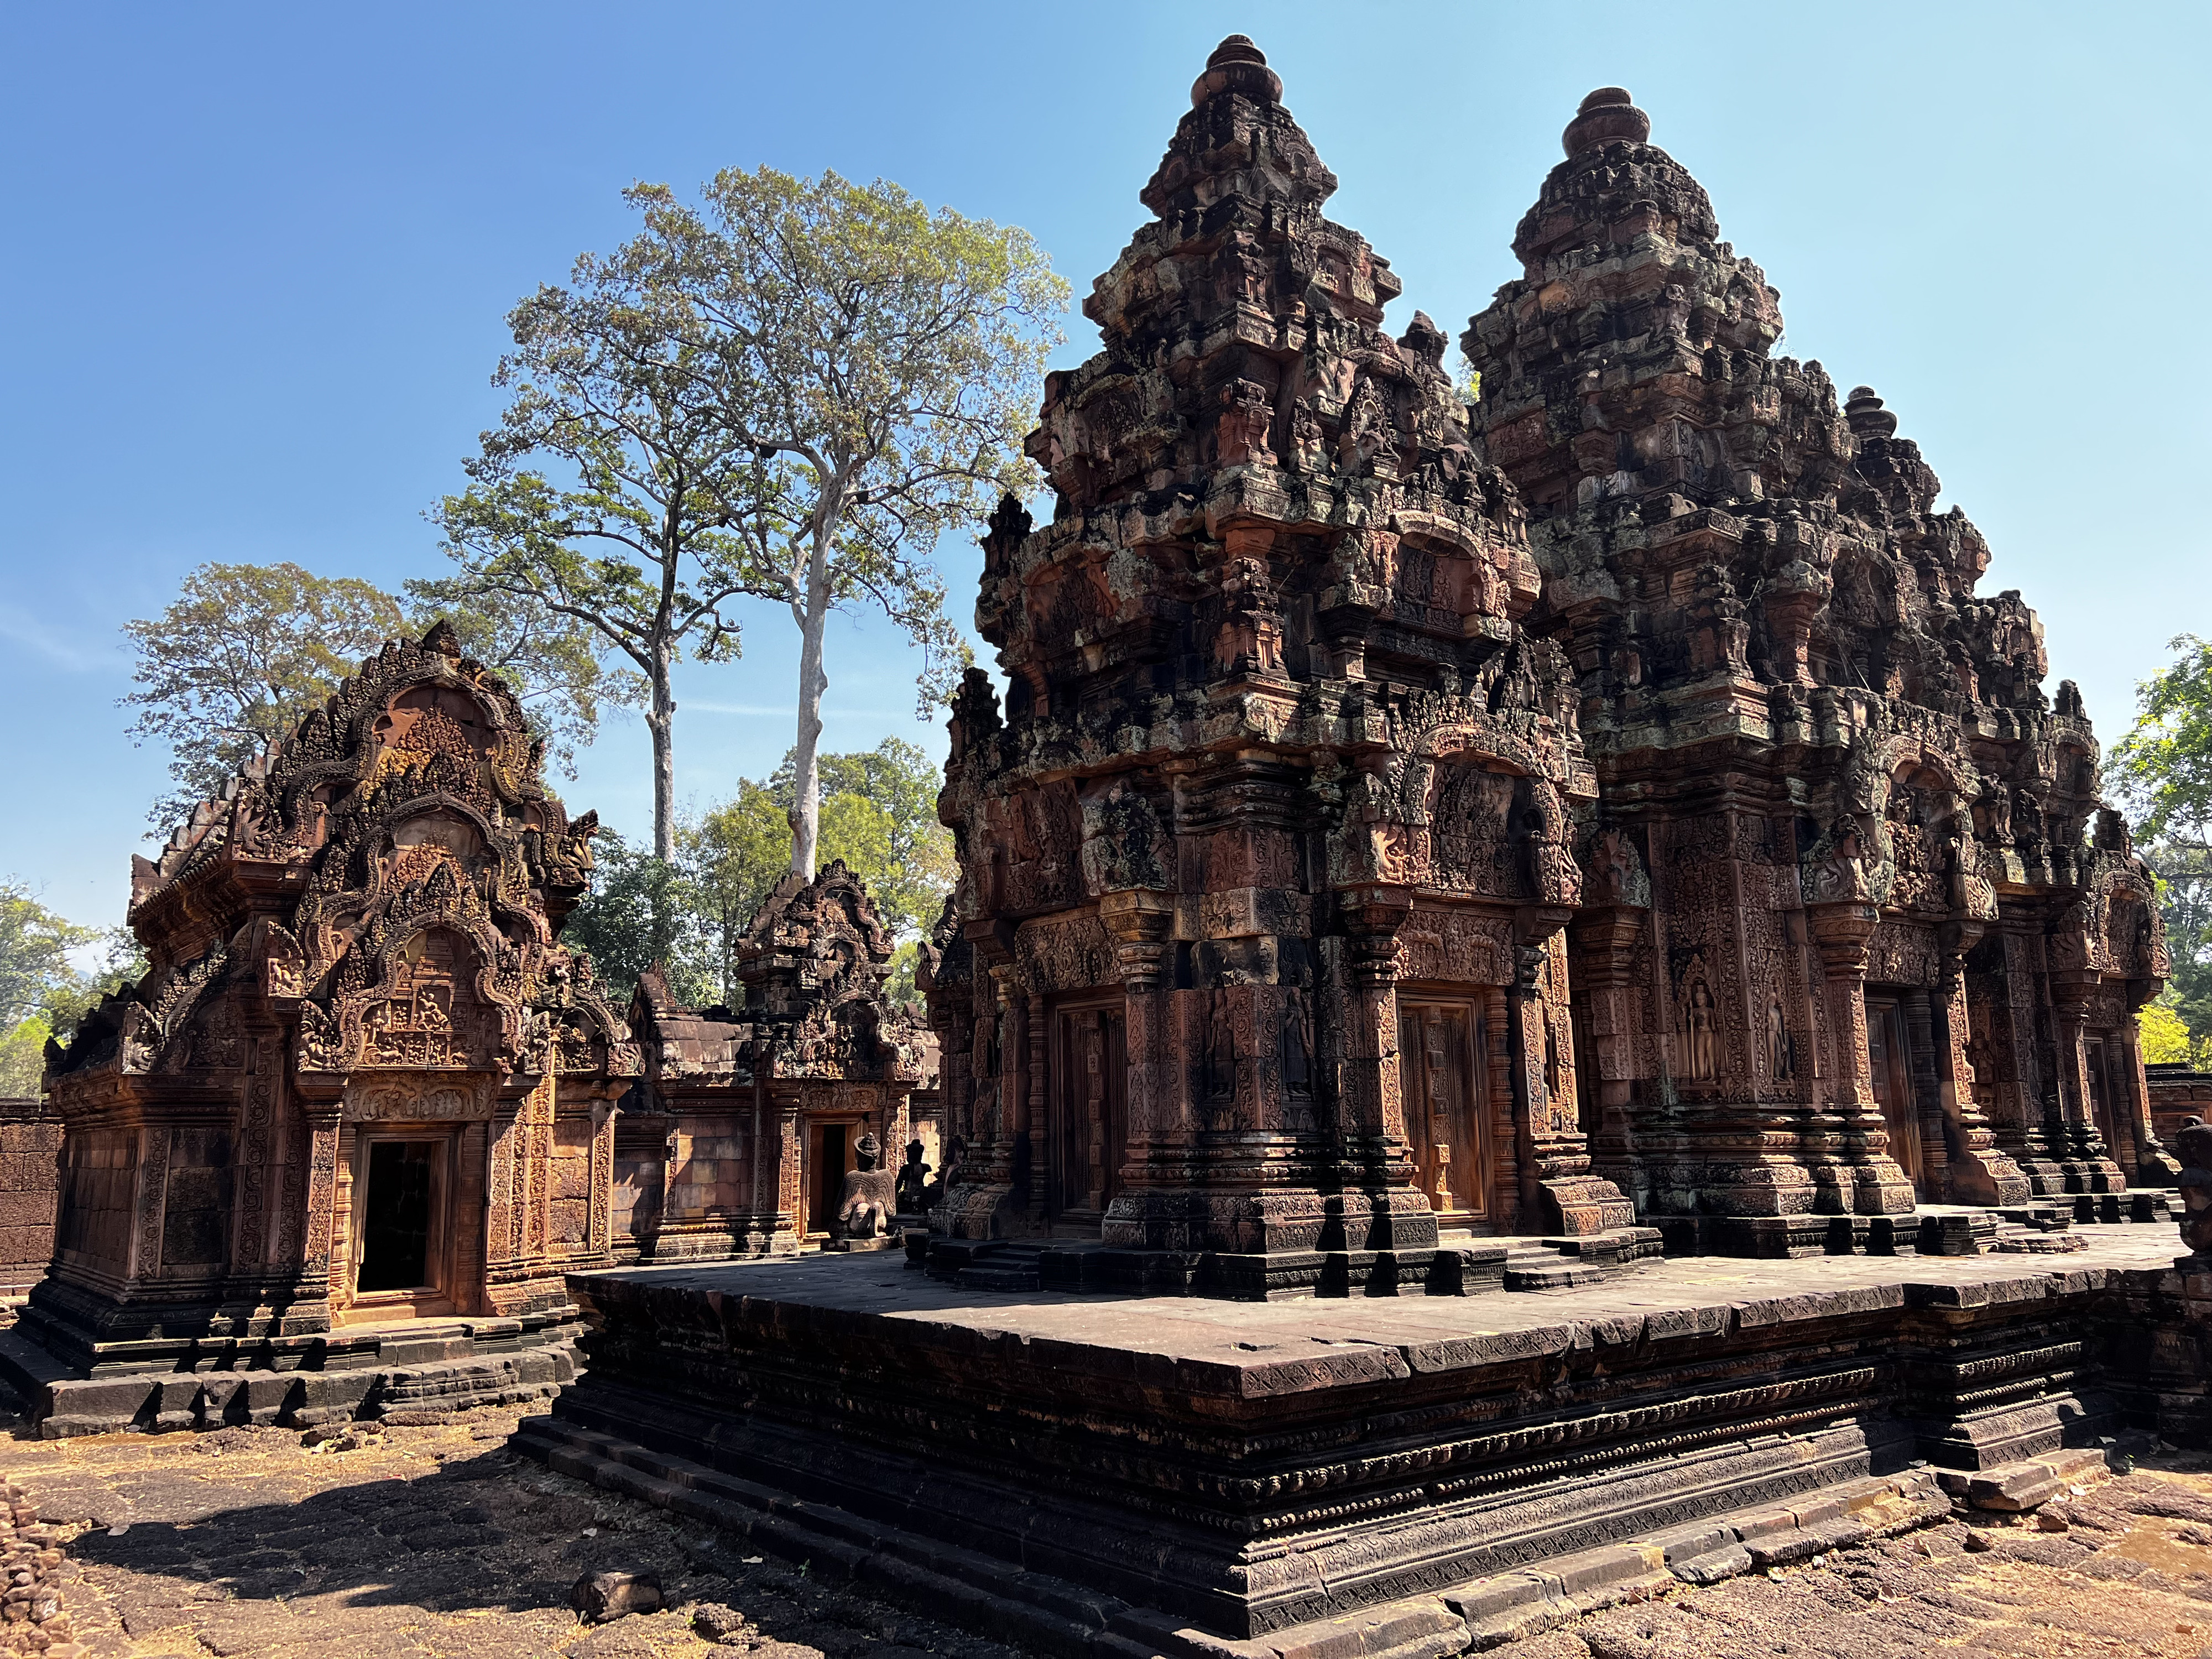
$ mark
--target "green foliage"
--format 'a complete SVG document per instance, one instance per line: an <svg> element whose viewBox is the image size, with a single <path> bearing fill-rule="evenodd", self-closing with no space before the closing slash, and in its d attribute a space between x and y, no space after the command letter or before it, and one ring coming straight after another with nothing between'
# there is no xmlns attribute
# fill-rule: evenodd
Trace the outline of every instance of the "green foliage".
<svg viewBox="0 0 2212 1659"><path fill-rule="evenodd" d="M841 858L866 883L882 920L900 934L920 934L934 923L956 875L951 833L937 818L937 798L943 782L939 769L918 746L895 737L884 739L874 750L823 756L819 760L822 861ZM769 784L778 801L788 805L795 797L796 754L788 752Z"/></svg>
<svg viewBox="0 0 2212 1659"><path fill-rule="evenodd" d="M132 732L167 742L177 792L156 802L149 816L160 827L173 823L221 790L231 775L268 744L285 736L390 637L423 632L441 617L452 623L465 650L500 672L520 698L556 763L573 777L574 748L592 739L601 696L624 702L633 694L626 678L604 676L588 637L571 622L506 594L465 594L452 583L410 582L410 605L356 578L324 579L289 562L266 566L205 563L186 575L179 597L157 617L131 621L124 629L137 650L137 689L122 701L140 711Z"/></svg>
<svg viewBox="0 0 2212 1659"><path fill-rule="evenodd" d="M929 556L940 533L978 520L1002 490L1023 490L1036 477L1021 450L1069 291L1026 232L926 205L887 180L858 185L830 173L805 180L766 168L718 173L695 210L662 185L632 190L647 228L626 252L663 261L662 283L688 295L690 342L726 429L757 457L746 509L734 526L744 538L745 592L786 605L801 634L793 867L811 873L817 854L816 769L825 617L836 608L872 605L900 625L923 653L917 700L923 717L945 700L969 659Z"/></svg>
<svg viewBox="0 0 2212 1659"><path fill-rule="evenodd" d="M705 953L712 958L720 1000L735 1006L743 998L736 974L736 951L746 927L778 881L790 870L790 831L784 805L774 799L767 787L743 778L733 798L681 830L678 842L693 902L696 924L705 940Z"/></svg>
<svg viewBox="0 0 2212 1659"><path fill-rule="evenodd" d="M45 1015L41 1013L31 1015L0 1034L0 1099L36 1097L40 1092L45 1066L44 1052L53 1029Z"/></svg>
<svg viewBox="0 0 2212 1659"><path fill-rule="evenodd" d="M2144 857L2158 878L2158 896L2172 961L2166 987L2160 1000L2184 1022L2197 1052L2212 1054L2212 848L2168 842L2144 848Z"/></svg>
<svg viewBox="0 0 2212 1659"><path fill-rule="evenodd" d="M2177 660L2137 685L2138 722L2112 751L2106 776L2133 817L2148 862L2160 878L2160 901L2173 964L2162 1000L2185 1024L2195 1054L2212 1053L2212 644L2186 634L2169 642Z"/></svg>
<svg viewBox="0 0 2212 1659"><path fill-rule="evenodd" d="M230 775L269 743L289 733L366 656L404 627L399 602L363 580L319 578L293 562L261 566L209 562L188 574L179 595L158 617L131 621L123 629L136 649L135 688L121 702L139 711L131 730L137 741L155 738L169 744L175 793L154 805L149 816L158 827L173 822L221 790Z"/></svg>
<svg viewBox="0 0 2212 1659"><path fill-rule="evenodd" d="M150 965L143 951L128 926L118 926L101 933L83 929L88 939L103 939L105 946L99 967L88 973L71 975L67 983L58 984L46 999L40 1012L58 1040L67 1044L84 1017L96 1007L104 996L122 991L143 977Z"/></svg>
<svg viewBox="0 0 2212 1659"><path fill-rule="evenodd" d="M570 916L562 937L591 953L599 975L617 1001L625 998L638 972L655 959L665 962L678 1000L697 1005L743 1000L736 970L738 945L761 906L791 867L790 807L795 767L790 755L766 783L741 778L732 799L677 829L677 859L665 864L603 833L592 896ZM872 750L823 757L822 852L824 861L841 859L866 884L884 925L910 939L934 921L953 878L951 834L934 817L939 774L921 749L894 737ZM902 946L893 960L894 974L904 973L901 999L912 999L912 951Z"/></svg>
<svg viewBox="0 0 2212 1659"><path fill-rule="evenodd" d="M690 298L680 277L648 235L606 257L586 253L574 263L571 288L542 287L508 315L515 349L501 358L493 380L512 393L498 428L481 434L479 454L465 463L470 485L432 509L459 574L435 586L441 599L495 599L573 624L635 665L629 696L642 703L655 750L655 854L665 862L674 857L672 667L687 653L709 662L737 655L739 632L722 607L746 589L747 544L732 526L760 493L761 460L724 422L714 394L711 362L694 343Z"/></svg>
<svg viewBox="0 0 2212 1659"><path fill-rule="evenodd" d="M595 975L611 1002L624 1006L640 975L655 962L662 963L677 1000L695 1006L715 1000L717 979L702 949L696 895L683 867L627 844L620 836L604 830L595 842L595 867L591 893L568 917L562 935L563 942L591 957Z"/></svg>
<svg viewBox="0 0 2212 1659"><path fill-rule="evenodd" d="M2137 1018L2142 1058L2147 1064L2187 1063L2197 1058L2197 1045L2193 1044L2187 1024L2175 1010L2161 1001L2150 1004L2139 1012Z"/></svg>
<svg viewBox="0 0 2212 1659"><path fill-rule="evenodd" d="M145 971L146 961L126 927L108 930L104 963L94 973L80 974L70 962L70 953L103 938L100 931L71 924L40 902L23 883L0 883L0 1098L36 1095L44 1068L44 1048L50 1036L66 1042L82 1018L105 994L134 981Z"/></svg>
<svg viewBox="0 0 2212 1659"><path fill-rule="evenodd" d="M2212 644L2185 634L2168 642L2178 660L2137 684L2137 724L2113 749L2107 772L2134 817L2136 834L2142 840L2201 849L2212 848Z"/></svg>
<svg viewBox="0 0 2212 1659"><path fill-rule="evenodd" d="M0 883L0 1028L11 1028L43 1010L56 994L74 985L77 976L69 960L70 952L100 938L97 931L72 924L41 903L28 887L18 880Z"/></svg>
<svg viewBox="0 0 2212 1659"><path fill-rule="evenodd" d="M885 983L886 996L894 1006L920 1006L923 1001L915 980L919 959L920 939L910 939L902 942L895 949L890 963L890 971Z"/></svg>

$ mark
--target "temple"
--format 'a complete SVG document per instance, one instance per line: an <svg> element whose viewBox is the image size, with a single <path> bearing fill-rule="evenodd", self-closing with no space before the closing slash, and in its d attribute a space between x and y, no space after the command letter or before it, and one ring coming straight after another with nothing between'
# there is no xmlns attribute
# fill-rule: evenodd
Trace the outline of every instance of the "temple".
<svg viewBox="0 0 2212 1659"><path fill-rule="evenodd" d="M418 642L392 642L181 826L158 860L136 862L130 921L152 966L48 1056L52 1109L64 1133L51 1267L0 1343L0 1366L52 1431L228 1420L307 1422L426 1399L532 1398L567 1380L577 1319L566 1275L630 1261L784 1254L830 1236L854 1147L869 1131L902 1147L927 1042L880 994L892 945L860 884L836 864L809 882L789 876L754 919L739 952L744 1009L678 1010L657 971L637 986L627 1020L558 931L589 882L595 816L572 821L541 781L542 751L513 692L437 626ZM12 1202L30 1225L37 1194Z"/></svg>
<svg viewBox="0 0 2212 1659"><path fill-rule="evenodd" d="M852 1559L1043 1649L1211 1658L1480 1651L1590 1604L1791 1562L1960 1511L2021 1513L2066 1492L2136 1431L2212 1443L2212 1129L2184 1124L2185 1171L2155 1135L2132 1021L2166 968L2151 878L2096 793L2096 746L2072 685L2047 698L2039 627L2018 594L1976 595L1989 551L1871 391L1840 398L1818 366L1776 356L1778 300L1621 91L1592 94L1515 242L1524 268L1463 337L1478 387L1455 386L1431 319L1382 326L1399 282L1362 237L1323 216L1334 184L1251 41L1217 48L1142 201L1150 216L1085 302L1102 349L1048 380L1030 450L1054 491L1045 523L1009 498L988 524L976 618L1005 678L971 672L955 702L940 814L957 836L958 882L917 972L940 1045L945 1182L906 1181L908 1273L837 1259L577 1273L591 1367L516 1443L551 1466L817 1560ZM840 1186L840 1213L875 1226L885 1204L874 1158Z"/></svg>
<svg viewBox="0 0 2212 1659"><path fill-rule="evenodd" d="M1051 375L1031 451L1058 495L1052 522L1037 528L1010 498L991 525L976 618L1010 684L1003 714L986 675L973 670L956 706L942 813L958 842L960 878L931 969L931 1006L944 1051L948 1133L965 1146L943 1214L952 1238L1086 1233L1110 1249L1084 1259L1086 1280L1263 1295L1425 1278L1443 1225L1524 1233L1597 1233L1632 1222L1624 1192L1592 1170L1577 1096L1565 927L1583 895L1573 831L1596 786L1577 732L1577 684L1565 653L1524 626L1542 591L1519 495L1480 455L1443 362L1446 336L1422 313L1395 340L1381 319L1401 284L1362 237L1322 216L1336 181L1279 100L1279 81L1252 47L1217 52L1142 201L1154 214L1085 302L1105 348L1076 371Z"/></svg>
<svg viewBox="0 0 2212 1659"><path fill-rule="evenodd" d="M1650 1223L1676 1249L1770 1255L1898 1247L1924 1203L2010 1207L2063 1197L2111 1213L2177 1168L2154 1135L2133 1020L2166 967L2151 877L2096 795L2097 747L2070 682L2046 699L2040 626L2016 593L1976 597L1989 550L1870 390L1840 399L1820 366L1770 356L1782 319L1759 270L1720 241L1710 203L1617 89L1591 94L1514 244L1525 270L1465 333L1480 397L1467 404L1443 372L1444 335L1421 313L1395 341L1380 322L1400 283L1363 239L1322 215L1334 184L1253 48L1218 52L1143 200L1154 214L1085 302L1105 349L1049 380L1032 452L1057 495L1043 527L1009 498L990 526L977 617L1009 685L1005 708L978 670L957 702L942 811L959 839L961 878L930 965L951 1133L964 1148L939 1230L949 1238L1093 1237L1103 1251L1047 1253L1060 1278L1255 1295L1426 1280L1438 1241L1481 1234L1593 1236Z"/></svg>
<svg viewBox="0 0 2212 1659"><path fill-rule="evenodd" d="M1625 91L1607 88L1586 98L1513 245L1523 268L1462 337L1481 391L1473 411L1483 448L1523 503L1546 592L1534 627L1571 660L1596 794L1578 826L1587 890L1570 929L1596 1166L1683 1244L1769 1253L1826 1239L1831 1217L1854 1217L1859 1239L1921 1202L2000 1206L2078 1194L2112 1209L2127 1184L2169 1185L2178 1166L2154 1137L2134 1012L2159 991L2167 966L2152 876L2098 796L2098 748L2071 682L2046 698L2041 628L2017 592L1977 596L1990 549L1959 509L1935 510L1939 481L1872 389L1840 395L1820 365L1771 355L1783 326L1775 290L1724 241L1704 190L1660 148Z"/></svg>
<svg viewBox="0 0 2212 1659"><path fill-rule="evenodd" d="M2096 739L2019 594L1977 595L1990 553L1875 392L1774 352L1779 301L1622 90L1591 94L1514 241L1523 270L1467 328L1463 389L1426 314L1388 332L1389 264L1322 211L1335 185L1250 40L1218 47L1141 201L1150 216L1085 303L1102 349L1048 380L1030 449L1054 494L1046 523L1009 496L988 523L976 620L1005 676L969 672L955 701L939 814L956 836L958 879L917 967L928 1030L886 996L892 940L842 866L777 886L738 951L738 1006L684 1007L656 968L619 1012L556 935L589 875L591 830L546 793L517 702L442 631L388 648L138 871L131 918L155 966L51 1060L65 1168L53 1264L0 1353L46 1432L322 1415L560 1390L514 1444L550 1466L1050 1651L1223 1659L1476 1652L1593 1604L1803 1560L1961 1511L2019 1515L2067 1493L2137 1434L2212 1443L2212 1083L2143 1068L2134 1021L2168 968L2152 876L2098 794Z"/></svg>
<svg viewBox="0 0 2212 1659"><path fill-rule="evenodd" d="M749 924L737 956L744 1006L695 1010L676 1006L658 967L641 976L630 1012L646 1059L644 1079L623 1102L614 1155L628 1214L617 1249L626 1260L666 1261L782 1252L842 1240L837 1221L845 1178L866 1136L903 1150L912 1129L908 1102L924 1079L927 1036L889 1004L882 990L894 945L861 882L836 861L809 880L787 873Z"/></svg>

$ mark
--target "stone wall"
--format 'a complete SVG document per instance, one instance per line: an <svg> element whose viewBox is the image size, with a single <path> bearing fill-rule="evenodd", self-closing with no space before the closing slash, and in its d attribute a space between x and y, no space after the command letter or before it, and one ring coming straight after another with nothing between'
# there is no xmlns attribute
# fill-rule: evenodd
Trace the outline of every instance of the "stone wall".
<svg viewBox="0 0 2212 1659"><path fill-rule="evenodd" d="M2170 1147L2183 1124L2193 1116L2212 1121L2212 1072L2196 1070L2181 1062L2145 1066L2150 1112L2156 1135L2160 1141Z"/></svg>
<svg viewBox="0 0 2212 1659"><path fill-rule="evenodd" d="M0 1304L18 1304L44 1274L52 1256L62 1125L58 1114L41 1098L0 1099Z"/></svg>

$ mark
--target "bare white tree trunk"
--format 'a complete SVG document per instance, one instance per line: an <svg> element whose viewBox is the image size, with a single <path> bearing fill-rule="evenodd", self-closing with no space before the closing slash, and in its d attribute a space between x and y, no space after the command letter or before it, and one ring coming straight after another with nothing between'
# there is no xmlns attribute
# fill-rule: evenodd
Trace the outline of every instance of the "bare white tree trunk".
<svg viewBox="0 0 2212 1659"><path fill-rule="evenodd" d="M816 872L819 824L818 744L822 730L821 702L828 683L823 665L823 639L829 611L830 589L826 536L817 537L808 569L803 611L798 618L803 633L796 733L794 797L789 819L793 831L793 870L810 881Z"/></svg>
<svg viewBox="0 0 2212 1659"><path fill-rule="evenodd" d="M652 740L654 787L654 856L665 863L673 861L673 817L672 717L676 708L671 685L671 653L665 640L654 645L651 671L651 702L645 716Z"/></svg>

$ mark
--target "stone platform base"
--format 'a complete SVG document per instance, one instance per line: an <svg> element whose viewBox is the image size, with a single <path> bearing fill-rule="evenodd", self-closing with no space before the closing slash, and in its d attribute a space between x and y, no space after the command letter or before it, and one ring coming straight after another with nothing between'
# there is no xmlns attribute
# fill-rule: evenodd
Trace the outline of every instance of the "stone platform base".
<svg viewBox="0 0 2212 1659"><path fill-rule="evenodd" d="M1583 1612L1644 1595L1668 1583L1708 1583L1926 1524L1953 1513L1954 1504L1928 1470L1846 1482L1794 1506L1740 1510L1632 1541L1548 1559L1537 1568L1497 1574L1438 1593L1419 1594L1253 1640L1237 1640L1179 1624L1170 1616L1040 1572L1011 1571L1004 1561L923 1534L809 1503L691 1460L544 1417L525 1420L513 1444L557 1472L717 1527L757 1548L894 1595L929 1613L1043 1653L1151 1659L1338 1659L1338 1656L1444 1656L1538 1632Z"/></svg>
<svg viewBox="0 0 2212 1659"><path fill-rule="evenodd" d="M354 1418L391 1419L492 1404L522 1405L549 1400L575 1376L576 1310L569 1308L517 1318L418 1319L314 1334L207 1344L160 1370L101 1367L92 1375L64 1364L18 1329L0 1330L0 1380L46 1439L112 1431L218 1428L232 1423L303 1426Z"/></svg>
<svg viewBox="0 0 2212 1659"><path fill-rule="evenodd" d="M2133 1317L2123 1286L2172 1280L2173 1237L2161 1228L2102 1228L2068 1255L1651 1261L1593 1284L1523 1292L1255 1304L964 1288L871 1255L583 1275L569 1282L589 1318L588 1370L522 1438L556 1467L737 1526L789 1553L848 1551L862 1572L930 1580L988 1628L1025 1607L1019 1639L1072 1652L1449 1654L1476 1640L1475 1626L1655 1571L1717 1571L1769 1534L1806 1533L1863 1510L1905 1526L1944 1510L1943 1479L2019 1485L2018 1466L2099 1442L2145 1413L2139 1378L2107 1374L2114 1329Z"/></svg>

